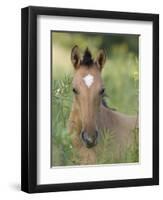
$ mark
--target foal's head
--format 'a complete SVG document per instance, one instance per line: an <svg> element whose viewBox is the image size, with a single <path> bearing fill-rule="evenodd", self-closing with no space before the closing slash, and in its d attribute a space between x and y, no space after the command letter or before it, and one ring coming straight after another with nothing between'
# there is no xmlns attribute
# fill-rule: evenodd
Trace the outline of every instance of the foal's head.
<svg viewBox="0 0 163 200"><path fill-rule="evenodd" d="M92 57L91 53L88 48L86 49L82 58L81 59L80 54L78 46L74 46L72 50L71 55L71 60L75 70L75 74L73 80L73 84L72 84L76 108L79 110L82 129L81 130L81 138L84 143L88 148L92 147L97 144L97 140L99 135L98 122L98 114L100 109L100 105L105 91L101 77L101 72L105 62L106 58L106 56L104 50L100 50L95 60Z"/></svg>

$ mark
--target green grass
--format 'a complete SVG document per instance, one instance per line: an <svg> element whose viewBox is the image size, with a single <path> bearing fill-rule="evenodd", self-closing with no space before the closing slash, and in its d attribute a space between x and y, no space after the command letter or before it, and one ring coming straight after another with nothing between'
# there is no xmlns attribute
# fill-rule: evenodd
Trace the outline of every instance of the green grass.
<svg viewBox="0 0 163 200"><path fill-rule="evenodd" d="M124 152L117 157L117 155L115 155L115 152L117 147L114 143L113 135L111 132L105 131L104 135L103 135L98 148L97 160L97 164L106 164L123 163L129 163L138 162L139 160L139 154L138 143L139 139L138 134L138 129L134 129L131 134L132 134L133 140L134 141L132 145L128 146Z"/></svg>
<svg viewBox="0 0 163 200"><path fill-rule="evenodd" d="M72 90L71 86L72 78L73 74L70 72L69 74L59 77L54 77L52 81L52 166L63 166L79 164L77 157L77 152L73 149L69 135L67 129L67 125L72 103ZM115 108L119 111L128 114L137 114L138 110L138 66L136 58L132 55L128 55L128 57L124 59L113 59L106 63L104 70L102 74L106 90L109 97L106 99L109 106ZM101 148L97 156L97 164L119 163L123 163L138 162L139 155L138 142L138 130L133 130L133 137L135 137L135 143L126 150L119 160L116 160L114 153L114 146L112 146L112 140L111 133L107 133L101 141Z"/></svg>
<svg viewBox="0 0 163 200"><path fill-rule="evenodd" d="M87 45L93 52L93 57L95 57L100 45L108 39L105 35L105 41L102 36L94 37L82 34L71 35L66 33L62 34L58 33L53 34L52 47L52 113L52 166L62 166L75 165L79 164L78 152L73 149L67 128L68 119L71 110L72 100L73 97L71 84L73 75L73 68L70 59L71 48L77 43L83 50ZM108 98L106 98L107 104L111 107L121 112L131 115L136 115L138 112L138 86L139 82L138 59L136 53L129 50L127 44L118 44L112 45L112 48L106 49L107 57L107 61L102 72L102 76ZM121 157L117 160L114 154L114 146L112 142L112 135L109 131L102 138L99 145L99 150L97 156L97 164L122 163L138 162L139 158L139 144L138 140L139 136L139 132L136 128L133 132L134 141L133 145L128 147ZM129 41L135 43L136 48L138 45L138 39L135 37L131 37Z"/></svg>

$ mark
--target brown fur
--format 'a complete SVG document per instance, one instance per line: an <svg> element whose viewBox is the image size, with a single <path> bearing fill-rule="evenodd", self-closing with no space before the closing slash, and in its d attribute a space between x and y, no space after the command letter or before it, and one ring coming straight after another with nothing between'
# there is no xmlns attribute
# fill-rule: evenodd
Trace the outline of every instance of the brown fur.
<svg viewBox="0 0 163 200"><path fill-rule="evenodd" d="M85 129L90 135L93 134L94 130L97 129L100 131L104 130L108 130L113 133L114 138L114 142L116 146L117 156L118 158L119 153L125 149L128 145L132 143L131 133L134 128L138 126L138 121L136 116L129 116L105 107L102 103L102 98L99 94L100 89L104 86L101 77L101 71L103 67L105 60L105 56L103 51L100 51L95 62L92 63L92 67L88 67L85 65L81 64L80 59L79 50L76 46L73 50L71 58L75 69L75 72L73 82L73 88L76 88L80 94L75 95L73 100L71 113L69 119L69 132L71 135L73 145L76 149L79 154L80 158L80 164L96 164L96 156L98 149L99 145L97 141L97 145L91 148L87 148L83 143L80 136L82 130ZM94 75L94 82L89 89L83 82L83 77L89 74Z"/></svg>

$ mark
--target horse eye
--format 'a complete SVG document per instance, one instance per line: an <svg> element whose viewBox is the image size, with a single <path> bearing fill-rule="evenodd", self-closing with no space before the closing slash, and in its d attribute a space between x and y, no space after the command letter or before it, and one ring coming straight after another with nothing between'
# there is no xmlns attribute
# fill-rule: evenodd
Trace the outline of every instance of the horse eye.
<svg viewBox="0 0 163 200"><path fill-rule="evenodd" d="M102 88L99 93L101 95L103 95L105 93L105 89L103 88Z"/></svg>
<svg viewBox="0 0 163 200"><path fill-rule="evenodd" d="M78 92L74 87L72 90L74 94L78 94Z"/></svg>

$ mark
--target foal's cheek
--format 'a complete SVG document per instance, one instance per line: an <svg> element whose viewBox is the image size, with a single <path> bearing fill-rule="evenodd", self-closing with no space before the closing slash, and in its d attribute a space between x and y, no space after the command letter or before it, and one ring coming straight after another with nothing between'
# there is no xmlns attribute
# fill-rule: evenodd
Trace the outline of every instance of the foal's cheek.
<svg viewBox="0 0 163 200"><path fill-rule="evenodd" d="M82 98L79 98L79 96L76 96L75 99L75 104L77 109L80 113L80 116L83 110L83 102Z"/></svg>
<svg viewBox="0 0 163 200"><path fill-rule="evenodd" d="M75 103L78 107L80 104L80 102L79 95L74 95L75 101Z"/></svg>
<svg viewBox="0 0 163 200"><path fill-rule="evenodd" d="M84 103L84 98L83 100L82 95L76 95L75 100L76 100L76 104L80 107L82 108Z"/></svg>

